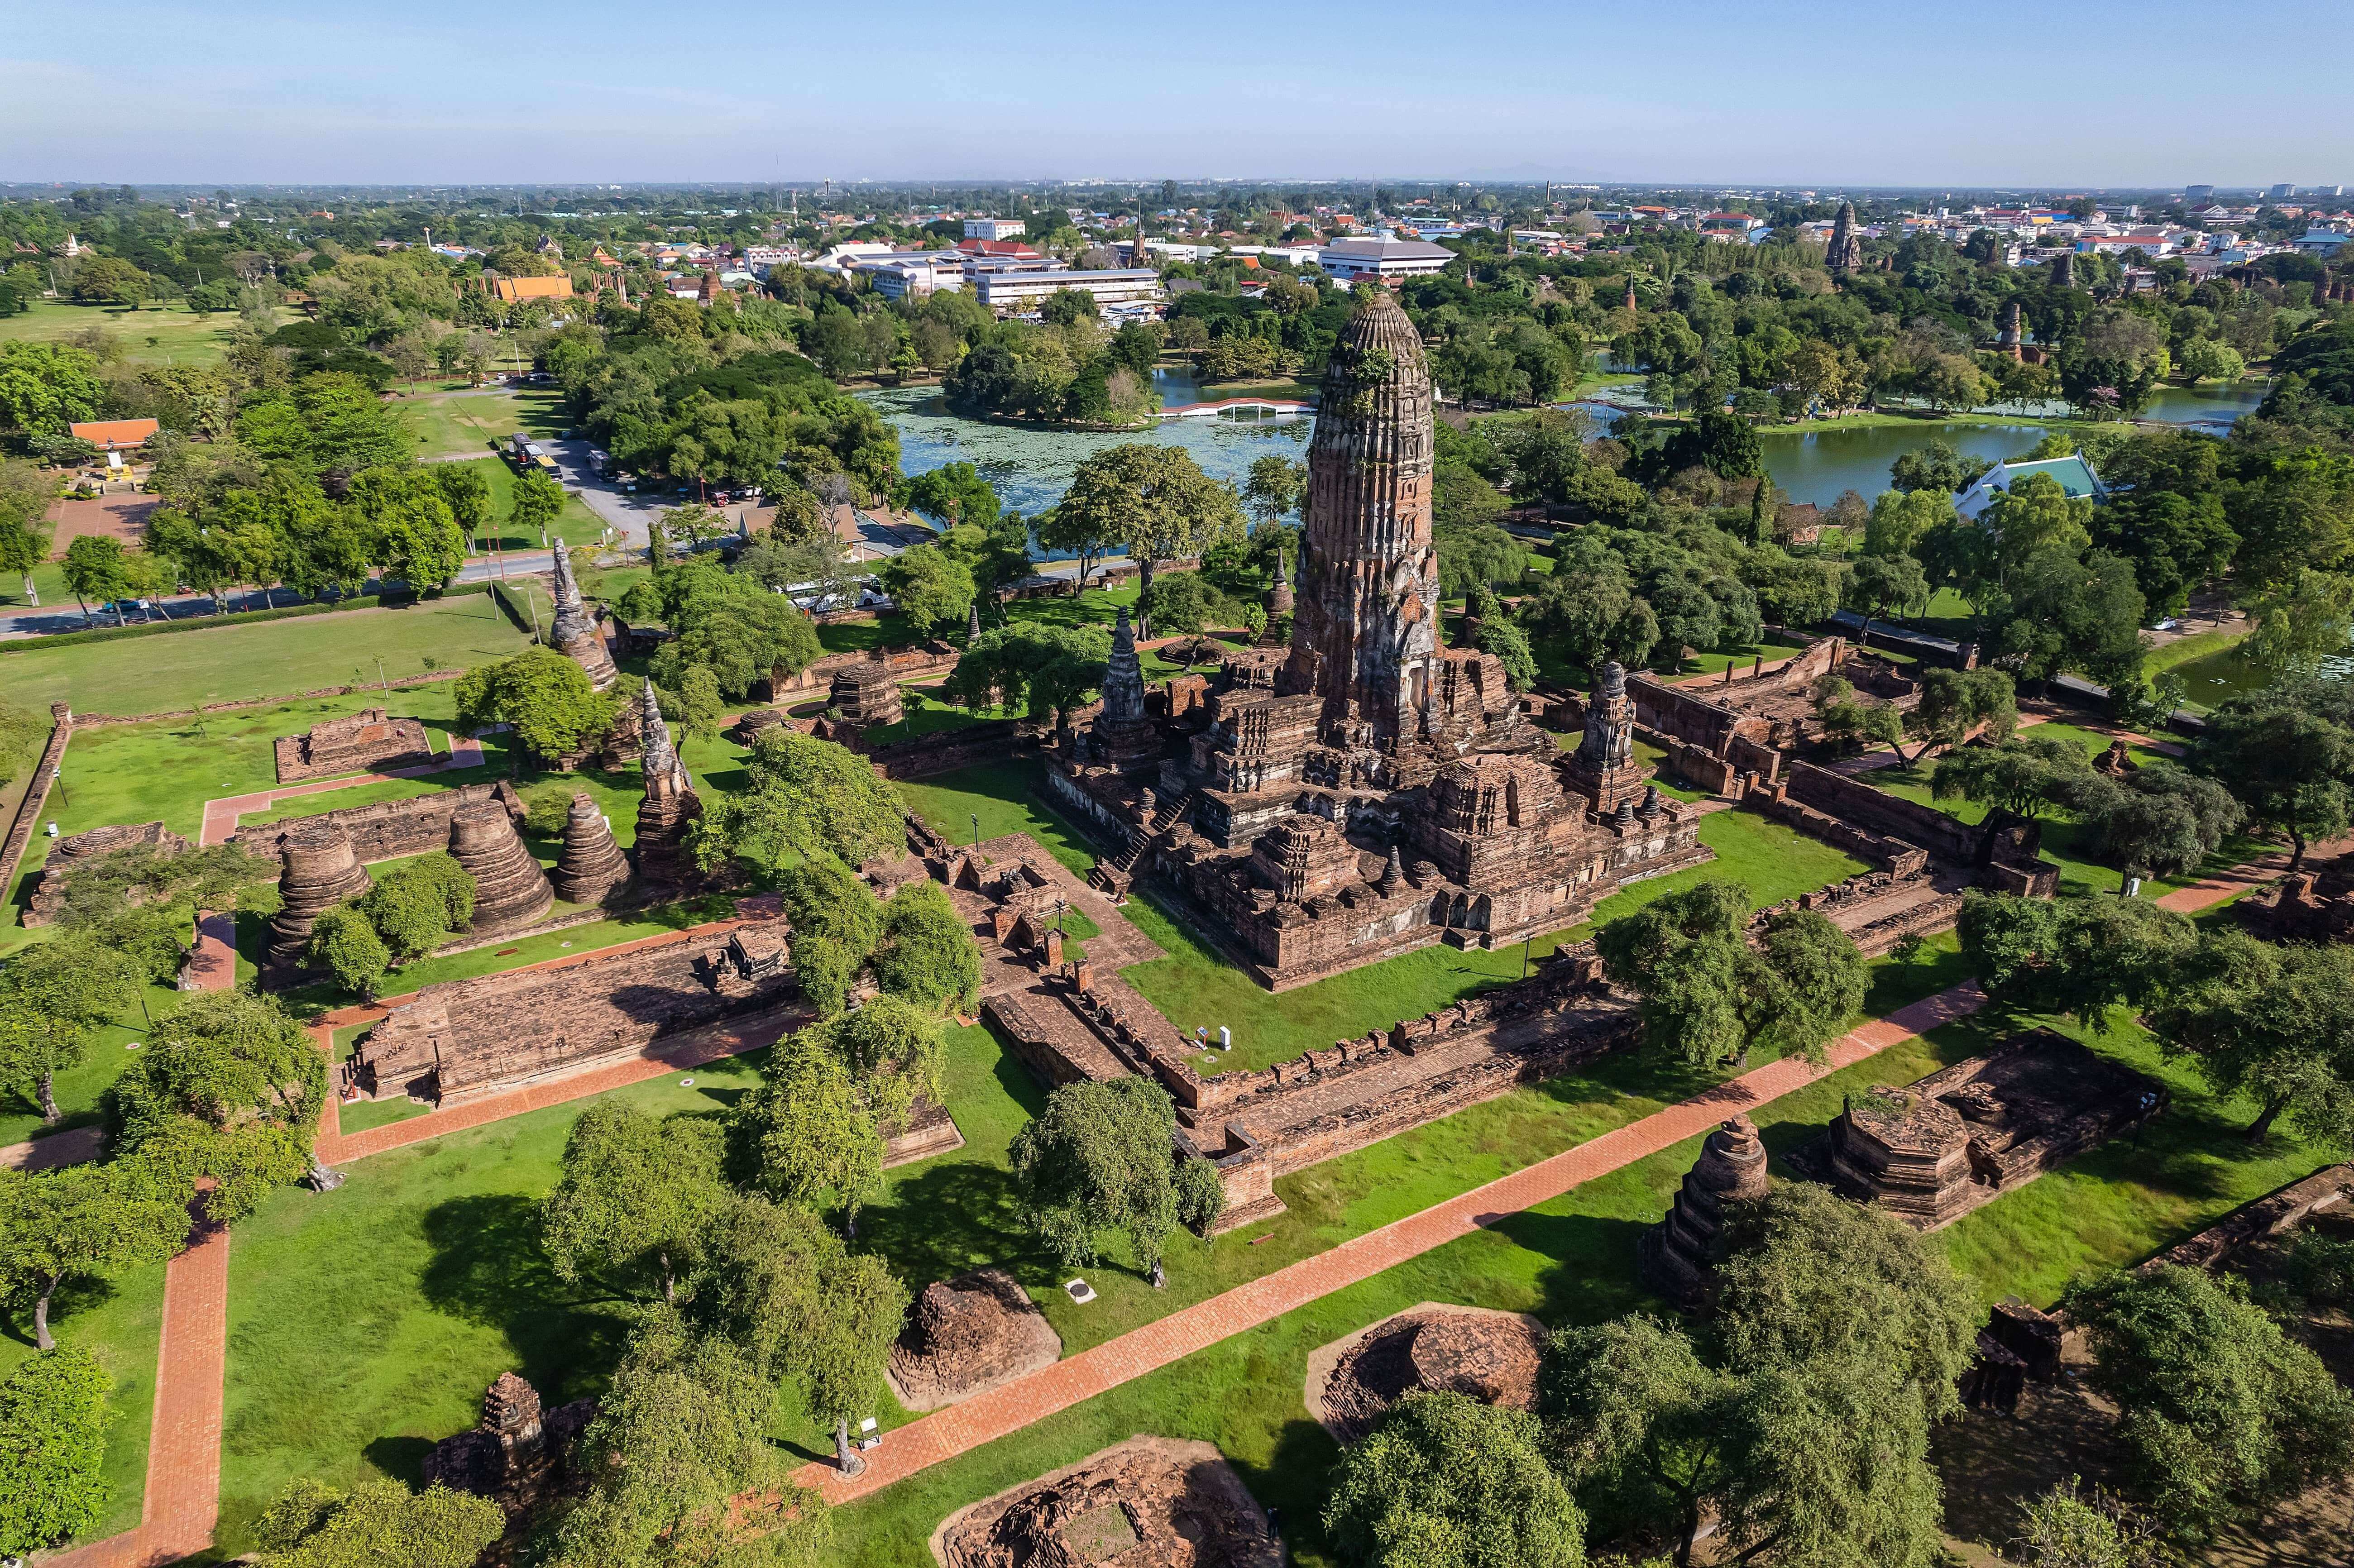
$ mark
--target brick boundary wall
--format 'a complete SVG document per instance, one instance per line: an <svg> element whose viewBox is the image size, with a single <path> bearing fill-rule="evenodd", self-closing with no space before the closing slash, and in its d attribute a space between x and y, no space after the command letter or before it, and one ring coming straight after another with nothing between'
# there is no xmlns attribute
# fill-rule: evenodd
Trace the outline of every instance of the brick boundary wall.
<svg viewBox="0 0 2354 1568"><path fill-rule="evenodd" d="M1965 864L1978 861L1987 834L1983 828L1970 826L1947 814L1881 790L1870 784L1803 762L1793 762L1786 775L1788 796L1828 815L1925 849L1941 859Z"/></svg>
<svg viewBox="0 0 2354 1568"><path fill-rule="evenodd" d="M47 795L58 769L78 719L66 704L52 705L54 728L37 765L4 844L0 842L0 898L15 886L19 866L45 806Z"/></svg>

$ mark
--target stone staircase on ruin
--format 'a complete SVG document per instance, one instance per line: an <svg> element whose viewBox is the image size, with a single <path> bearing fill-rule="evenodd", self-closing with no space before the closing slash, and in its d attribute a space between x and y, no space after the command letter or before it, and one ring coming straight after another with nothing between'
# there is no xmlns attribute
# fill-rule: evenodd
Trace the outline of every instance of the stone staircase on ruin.
<svg viewBox="0 0 2354 1568"><path fill-rule="evenodd" d="M1112 856L1098 860L1088 877L1089 885L1112 896L1124 896L1135 867L1151 848L1175 823L1189 818L1197 791L1190 789L1173 800L1162 800L1154 815L1144 823L1131 830L1128 843Z"/></svg>

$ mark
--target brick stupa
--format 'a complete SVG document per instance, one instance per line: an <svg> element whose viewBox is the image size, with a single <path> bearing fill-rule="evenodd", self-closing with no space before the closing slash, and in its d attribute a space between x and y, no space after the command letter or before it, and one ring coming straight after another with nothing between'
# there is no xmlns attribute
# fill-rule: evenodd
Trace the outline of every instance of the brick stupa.
<svg viewBox="0 0 2354 1568"><path fill-rule="evenodd" d="M675 749L651 682L642 690L638 712L642 747L641 767L645 793L639 812L636 834L637 872L647 883L662 889L681 890L701 880L687 842L688 834L704 810Z"/></svg>
<svg viewBox="0 0 2354 1568"><path fill-rule="evenodd" d="M472 929L475 936L494 936L523 928L543 918L553 904L554 893L546 874L523 842L504 805L493 800L461 809L451 819L449 852L472 876L477 887Z"/></svg>
<svg viewBox="0 0 2354 1568"><path fill-rule="evenodd" d="M554 882L555 895L568 904L601 904L628 881L631 874L628 860L615 841L608 822L589 795L576 792L571 800Z"/></svg>
<svg viewBox="0 0 2354 1568"><path fill-rule="evenodd" d="M618 679L620 674L595 621L588 613L570 564L567 548L559 536L553 546L555 614L549 635L552 645L584 668L597 691L608 690Z"/></svg>
<svg viewBox="0 0 2354 1568"><path fill-rule="evenodd" d="M366 892L372 885L343 825L330 820L304 823L290 832L284 841L280 884L281 908L270 921L270 944L265 958L274 967L301 967L316 919L330 908Z"/></svg>
<svg viewBox="0 0 2354 1568"><path fill-rule="evenodd" d="M1700 1157L1687 1175L1667 1217L1639 1238L1638 1259L1644 1282L1682 1309L1690 1312L1703 1303L1715 1266L1723 1256L1724 1205L1764 1197L1769 1187L1766 1153L1751 1119L1744 1113L1723 1122L1706 1138Z"/></svg>

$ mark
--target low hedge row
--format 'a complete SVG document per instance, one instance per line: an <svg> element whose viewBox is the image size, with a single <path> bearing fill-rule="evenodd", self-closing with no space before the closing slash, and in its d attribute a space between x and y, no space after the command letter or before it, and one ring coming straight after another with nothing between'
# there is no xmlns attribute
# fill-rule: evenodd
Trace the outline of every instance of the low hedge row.
<svg viewBox="0 0 2354 1568"><path fill-rule="evenodd" d="M208 629L375 608L404 608L426 601L418 595L366 595L331 603L315 602L236 613L154 621L115 627L101 627L42 636L0 641L0 656L33 650ZM489 592L489 583L453 584L436 597L455 598Z"/></svg>

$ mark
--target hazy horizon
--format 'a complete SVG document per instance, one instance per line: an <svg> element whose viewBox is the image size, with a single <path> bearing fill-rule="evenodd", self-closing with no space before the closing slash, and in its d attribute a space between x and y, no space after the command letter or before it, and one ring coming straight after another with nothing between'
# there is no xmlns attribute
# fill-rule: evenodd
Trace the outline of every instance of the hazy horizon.
<svg viewBox="0 0 2354 1568"><path fill-rule="evenodd" d="M1648 185L2045 190L2354 183L2354 129L2338 66L2354 38L2354 7L2283 0L2232 11L2231 38L2281 47L2235 58L2217 48L2218 13L2178 0L2062 10L1996 0L1963 20L1836 0L1808 6L1703 0L1668 19L1624 6L1500 0L1439 12L1384 0L1349 13L1114 16L1059 0L982 15L939 0L912 0L884 26L839 8L757 16L689 11L667 27L610 0L519 0L493 14L440 0L334 18L267 0L229 0L205 11L133 1L109 8L102 53L80 13L27 12L0 48L0 177L16 183L335 185L807 185L820 178L960 184L1085 179L1248 179L1254 166L1323 170L1265 182L1547 180Z"/></svg>

